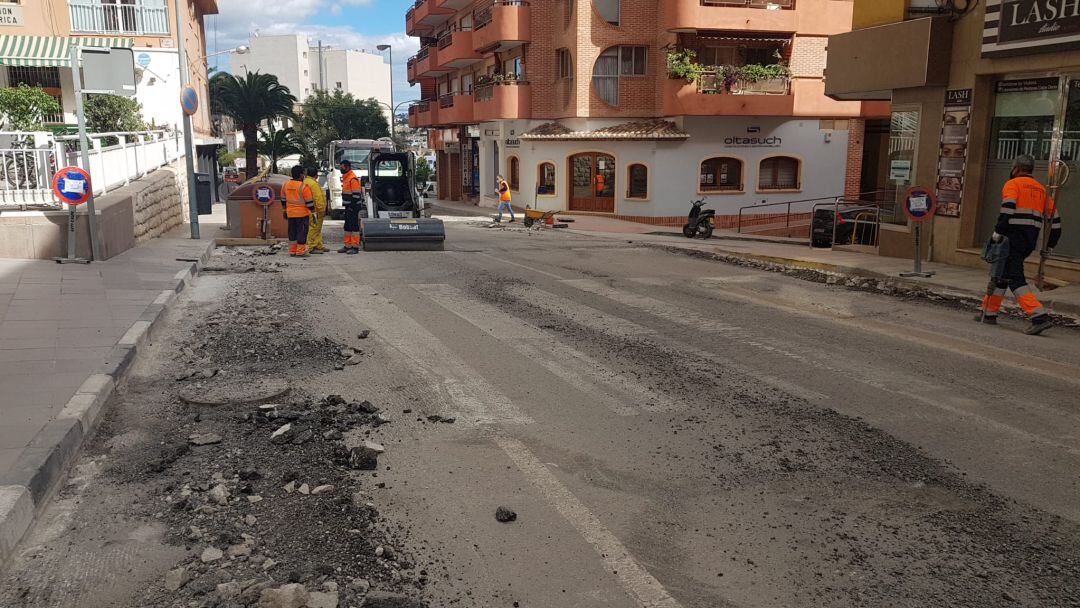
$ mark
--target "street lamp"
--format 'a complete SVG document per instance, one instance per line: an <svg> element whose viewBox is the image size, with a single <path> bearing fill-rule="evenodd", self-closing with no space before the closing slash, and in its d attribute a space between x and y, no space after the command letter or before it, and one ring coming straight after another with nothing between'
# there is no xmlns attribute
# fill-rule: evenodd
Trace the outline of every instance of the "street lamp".
<svg viewBox="0 0 1080 608"><path fill-rule="evenodd" d="M391 117L390 123L391 135L392 139L395 134L395 124L396 120L393 89L393 67L392 46L388 44L381 44L376 47L378 51L383 52L388 51L389 55L390 71L389 69L390 87L390 97Z"/></svg>

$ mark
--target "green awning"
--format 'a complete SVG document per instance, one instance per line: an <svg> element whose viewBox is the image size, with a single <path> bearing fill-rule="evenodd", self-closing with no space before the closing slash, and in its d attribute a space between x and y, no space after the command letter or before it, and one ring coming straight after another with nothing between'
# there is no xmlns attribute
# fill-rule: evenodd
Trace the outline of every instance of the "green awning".
<svg viewBox="0 0 1080 608"><path fill-rule="evenodd" d="M84 46L130 48L134 46L133 38L117 37L63 37L8 35L0 35L0 65L15 66L60 67L70 67L69 50L72 43Z"/></svg>

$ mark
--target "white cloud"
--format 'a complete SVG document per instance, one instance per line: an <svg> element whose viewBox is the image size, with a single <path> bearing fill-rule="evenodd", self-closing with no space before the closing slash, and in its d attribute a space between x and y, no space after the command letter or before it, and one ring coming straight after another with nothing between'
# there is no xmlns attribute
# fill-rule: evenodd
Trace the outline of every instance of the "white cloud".
<svg viewBox="0 0 1080 608"><path fill-rule="evenodd" d="M419 87L410 87L407 79L406 60L420 48L418 39L409 37L403 32L385 35L371 35L358 32L351 26L329 26L303 23L321 11L328 11L337 16L343 5L360 6L371 5L374 0L276 0L259 4L255 11L250 0L219 0L220 15L207 17L206 24L209 52L223 50L246 44L252 35L277 35L300 34L309 36L313 44L321 39L324 44L337 48L374 50L377 45L390 44L393 49L393 72L395 101L419 98ZM219 68L228 69L228 55L214 58ZM404 24L404 13L400 18Z"/></svg>

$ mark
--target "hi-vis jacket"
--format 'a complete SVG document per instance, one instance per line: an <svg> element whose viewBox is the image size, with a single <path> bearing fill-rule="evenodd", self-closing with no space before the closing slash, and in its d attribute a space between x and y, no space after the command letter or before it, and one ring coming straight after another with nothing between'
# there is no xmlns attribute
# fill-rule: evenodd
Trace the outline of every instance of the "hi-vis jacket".
<svg viewBox="0 0 1080 608"><path fill-rule="evenodd" d="M315 206L314 197L312 190L309 186L302 181L296 180L289 180L282 189L281 194L281 200L285 208L287 217L292 218L302 218L310 215Z"/></svg>
<svg viewBox="0 0 1080 608"><path fill-rule="evenodd" d="M508 184L505 180L500 180L498 187L501 202L511 202L511 195L510 188Z"/></svg>
<svg viewBox="0 0 1080 608"><path fill-rule="evenodd" d="M1048 246L1054 248L1061 236L1061 219L1054 201L1048 195L1044 186L1032 177L1024 175L1011 179L1005 185L1002 192L1002 204L995 231L1009 238L1013 247L1021 246L1021 250L1032 251L1038 244L1038 237L1044 221L1044 216L1049 218L1050 234Z"/></svg>
<svg viewBox="0 0 1080 608"><path fill-rule="evenodd" d="M360 180L351 169L342 176L342 200L344 205L361 205L363 202L363 188Z"/></svg>

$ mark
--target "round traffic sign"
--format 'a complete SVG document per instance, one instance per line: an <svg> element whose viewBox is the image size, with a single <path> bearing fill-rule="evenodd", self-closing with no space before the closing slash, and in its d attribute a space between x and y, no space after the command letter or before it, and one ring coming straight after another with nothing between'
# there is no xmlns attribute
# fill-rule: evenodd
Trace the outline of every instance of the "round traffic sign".
<svg viewBox="0 0 1080 608"><path fill-rule="evenodd" d="M151 57L148 53L140 53L137 57L137 62L140 67L145 68L149 66L151 62Z"/></svg>
<svg viewBox="0 0 1080 608"><path fill-rule="evenodd" d="M905 215L914 222L924 222L933 218L937 205L937 199L932 189L921 186L915 186L908 189L905 193L903 199L904 203L903 208Z"/></svg>
<svg viewBox="0 0 1080 608"><path fill-rule="evenodd" d="M52 189L55 196L63 202L69 205L79 205L84 203L90 198L92 191L90 174L78 167L65 167L55 174L52 183Z"/></svg>
<svg viewBox="0 0 1080 608"><path fill-rule="evenodd" d="M274 201L274 193L273 188L268 185L262 185L253 188L253 199L257 202L264 205L268 205Z"/></svg>
<svg viewBox="0 0 1080 608"><path fill-rule="evenodd" d="M190 85L185 85L181 92L180 99L182 108L185 114L189 116L193 115L198 111L199 103L199 98L195 89Z"/></svg>

